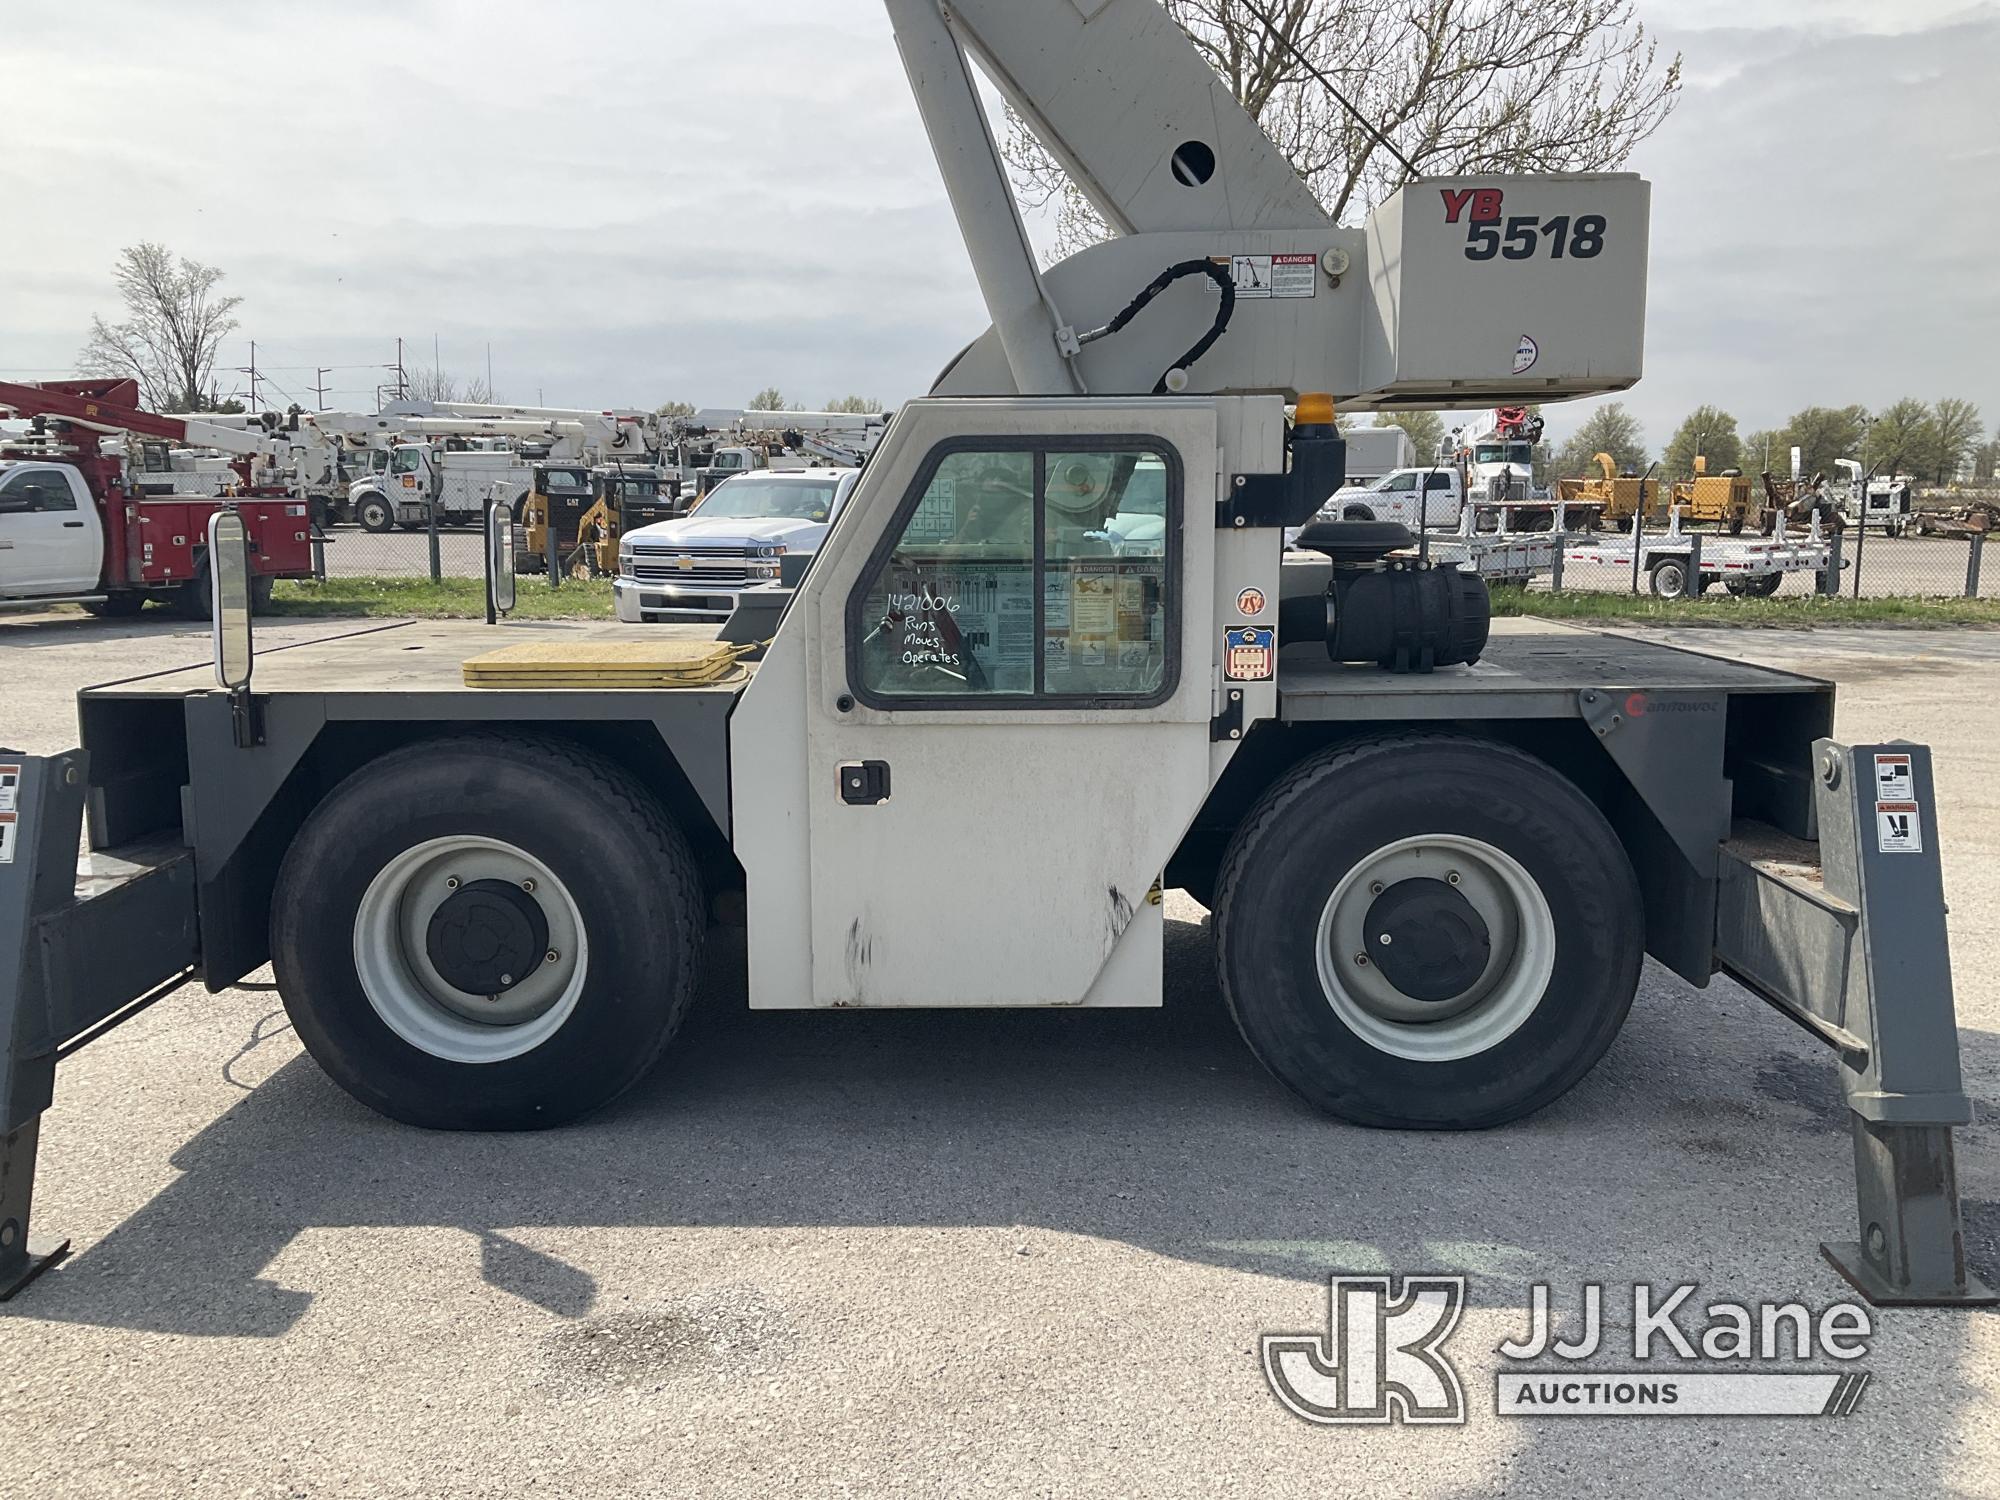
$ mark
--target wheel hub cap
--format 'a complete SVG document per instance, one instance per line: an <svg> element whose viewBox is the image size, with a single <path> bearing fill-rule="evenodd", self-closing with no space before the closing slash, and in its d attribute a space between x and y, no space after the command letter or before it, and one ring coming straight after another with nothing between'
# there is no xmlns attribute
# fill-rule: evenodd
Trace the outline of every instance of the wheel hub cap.
<svg viewBox="0 0 2000 1500"><path fill-rule="evenodd" d="M534 898L512 882L485 878L463 885L438 906L428 923L425 952L440 976L454 987L471 995L498 995L512 988L542 963L549 944L549 922Z"/></svg>
<svg viewBox="0 0 2000 1500"><path fill-rule="evenodd" d="M1362 921L1367 955L1396 989L1418 1001L1441 1002L1456 998L1472 988L1487 971L1493 950L1490 930L1475 908L1447 882L1430 878L1410 878L1391 885L1375 899Z"/></svg>

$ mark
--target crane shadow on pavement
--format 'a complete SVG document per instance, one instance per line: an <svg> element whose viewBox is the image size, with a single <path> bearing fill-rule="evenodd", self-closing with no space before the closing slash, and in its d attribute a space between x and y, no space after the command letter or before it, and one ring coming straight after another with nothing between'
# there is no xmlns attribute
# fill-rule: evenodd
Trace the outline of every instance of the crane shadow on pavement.
<svg viewBox="0 0 2000 1500"><path fill-rule="evenodd" d="M656 1073L611 1108L569 1128L536 1134L428 1134L386 1121L341 1094L305 1056L292 1057L172 1155L178 1178L6 1311L39 1319L190 1334L278 1337L304 1315L312 1296L266 1278L266 1267L304 1230L455 1225L477 1239L485 1282L566 1319L588 1315L599 1296L590 1274L509 1231L643 1227L1028 1226L1125 1242L1164 1256L1309 1283L1336 1271L1465 1272L1480 1307L1526 1307L1531 1284L1653 1279L1828 1300L1843 1291L1817 1257L1817 1241L1851 1232L1850 1162L1831 1062L1740 994L1695 991L1650 967L1625 1034L1597 1070L1567 1097L1531 1119L1488 1133L1403 1133L1365 1130L1320 1117L1268 1077L1242 1045L1217 992L1207 926L1169 921L1165 1008L1141 1011L748 1012L736 983L710 980L683 1035ZM1976 1260L1993 1255L1998 1189L1983 1143L1961 1152ZM1992 1061L1993 1037L1969 1033L1968 1060Z"/></svg>

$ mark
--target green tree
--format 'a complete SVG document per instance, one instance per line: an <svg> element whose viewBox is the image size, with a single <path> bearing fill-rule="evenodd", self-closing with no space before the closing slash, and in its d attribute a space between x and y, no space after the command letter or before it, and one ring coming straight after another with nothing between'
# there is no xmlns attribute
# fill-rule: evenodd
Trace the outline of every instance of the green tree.
<svg viewBox="0 0 2000 1500"><path fill-rule="evenodd" d="M1940 484L1954 480L1961 465L1977 451L1983 439L1983 425L1977 405L1958 398L1945 398L1938 402L1933 412L1936 446L1935 460L1937 468L1934 478Z"/></svg>
<svg viewBox="0 0 2000 1500"><path fill-rule="evenodd" d="M670 400L661 404L657 409L657 414L663 417L674 418L692 417L697 409L692 402Z"/></svg>
<svg viewBox="0 0 2000 1500"><path fill-rule="evenodd" d="M1811 406L1792 415L1772 452L1772 472L1780 477L1790 473L1789 449L1794 445L1801 449L1801 476L1808 479L1817 474L1834 475L1836 458L1857 458L1867 423L1867 410L1858 404L1840 408Z"/></svg>
<svg viewBox="0 0 2000 1500"><path fill-rule="evenodd" d="M1400 427L1408 434L1418 462L1429 462L1436 454L1446 430L1442 416L1436 411L1420 410L1412 411L1376 412L1373 424L1378 427Z"/></svg>
<svg viewBox="0 0 2000 1500"><path fill-rule="evenodd" d="M1984 485L1993 483L1997 469L2000 469L2000 437L1988 441L1975 450L1973 456L1973 482Z"/></svg>
<svg viewBox="0 0 2000 1500"><path fill-rule="evenodd" d="M1707 472L1718 473L1726 469L1742 467L1742 445L1734 416L1713 406L1704 405L1697 408L1683 421L1664 451L1660 467L1661 477L1674 481L1690 477L1694 472L1694 459L1699 455L1705 459Z"/></svg>
<svg viewBox="0 0 2000 1500"><path fill-rule="evenodd" d="M863 414L880 413L883 409L882 403L875 398L856 395L848 395L830 400L823 409L829 412Z"/></svg>
<svg viewBox="0 0 2000 1500"><path fill-rule="evenodd" d="M754 411L781 411L786 409L786 402L784 397L776 387L766 387L753 396L747 404L747 409Z"/></svg>
<svg viewBox="0 0 2000 1500"><path fill-rule="evenodd" d="M1938 433L1931 408L1917 398L1905 397L1884 408L1869 427L1860 452L1863 463L1874 472L1884 474L1904 474L1929 479L1937 470Z"/></svg>
<svg viewBox="0 0 2000 1500"><path fill-rule="evenodd" d="M1621 472L1644 473L1649 461L1641 425L1622 402L1611 402L1597 408L1559 449L1554 464L1558 477L1575 477L1595 474L1594 454L1601 452L1609 454Z"/></svg>
<svg viewBox="0 0 2000 1500"><path fill-rule="evenodd" d="M1763 429L1744 436L1739 443L1740 464L1748 474L1756 475L1767 469L1775 476L1781 476L1789 473L1789 443L1783 430Z"/></svg>

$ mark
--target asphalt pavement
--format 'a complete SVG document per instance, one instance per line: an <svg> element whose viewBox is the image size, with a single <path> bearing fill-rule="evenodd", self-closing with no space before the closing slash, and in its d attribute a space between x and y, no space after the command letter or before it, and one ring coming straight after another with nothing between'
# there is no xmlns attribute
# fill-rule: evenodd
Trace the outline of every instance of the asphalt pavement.
<svg viewBox="0 0 2000 1500"><path fill-rule="evenodd" d="M1851 1158L1831 1061L1793 1027L1724 982L1699 992L1650 965L1624 1035L1581 1087L1530 1121L1474 1135L1372 1133L1316 1117L1260 1071L1223 1014L1202 908L1169 892L1166 1006L1141 1013L747 1013L722 952L683 1039L639 1090L588 1123L536 1136L440 1135L395 1126L347 1099L303 1056L270 983L179 993L64 1063L44 1129L36 1221L75 1240L75 1257L0 1310L0 1495L44 1496L959 1495L2000 1494L2000 1323L1993 1312L1896 1310L1875 1317L1865 1400L1845 1419L1522 1419L1494 1415L1495 1345L1525 1328L1529 1288L1700 1282L1699 1299L1839 1301L1848 1294L1816 1246L1854 1233ZM1683 631L1669 640L1837 678L1843 738L1917 738L1934 746L1967 1085L1982 1109L1958 1156L1973 1269L2000 1283L2000 864L2000 632ZM1281 1410L1259 1371L1259 1334L1324 1327L1330 1271L1466 1274L1471 1303L1449 1346L1472 1402L1465 1426L1312 1427ZM172 622L0 616L0 742L41 753L71 744L77 686L205 658L205 631ZM288 620L262 630L266 646L353 627Z"/></svg>

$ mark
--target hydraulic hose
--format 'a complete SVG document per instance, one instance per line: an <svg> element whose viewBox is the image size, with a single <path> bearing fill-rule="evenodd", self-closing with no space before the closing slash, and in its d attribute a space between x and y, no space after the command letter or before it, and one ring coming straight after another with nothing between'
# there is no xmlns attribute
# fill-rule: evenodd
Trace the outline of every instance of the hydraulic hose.
<svg viewBox="0 0 2000 1500"><path fill-rule="evenodd" d="M1160 293L1179 278L1192 275L1204 275L1215 282L1220 292L1220 303L1214 320L1208 331L1162 374L1151 394L1159 395L1168 393L1168 379L1174 370L1186 371L1196 360L1206 353L1226 330L1233 314L1236 296L1233 278L1228 267L1208 258L1198 258L1175 264L1161 273L1102 328L1078 335L1078 344L1084 345L1119 332Z"/></svg>

